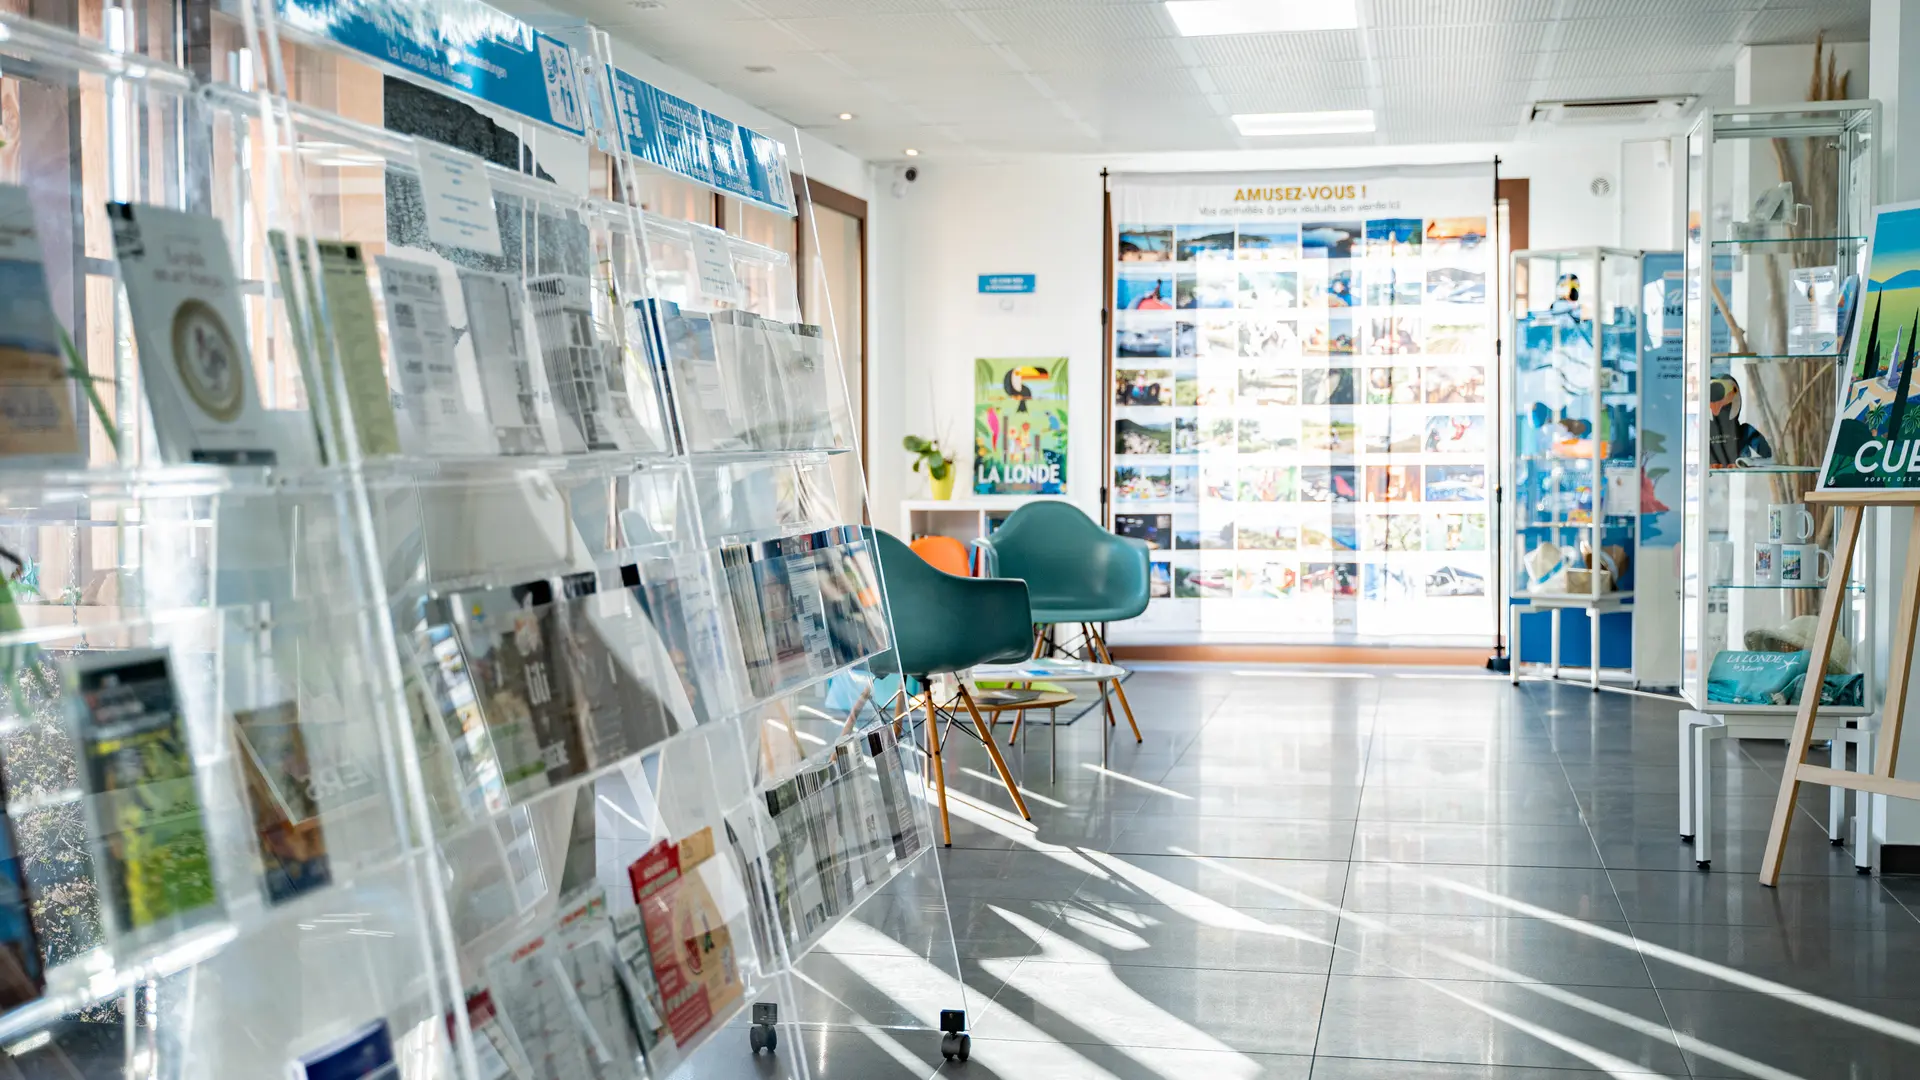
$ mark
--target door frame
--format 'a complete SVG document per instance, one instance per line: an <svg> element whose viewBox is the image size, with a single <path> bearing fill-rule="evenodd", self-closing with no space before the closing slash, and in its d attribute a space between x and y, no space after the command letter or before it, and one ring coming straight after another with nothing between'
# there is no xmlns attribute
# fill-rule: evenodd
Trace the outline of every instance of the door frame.
<svg viewBox="0 0 1920 1080"><path fill-rule="evenodd" d="M791 175L792 189L796 195L795 234L796 272L803 272L817 253L813 251L813 230L808 227L810 206L817 205L851 217L858 223L859 282L859 389L857 434L862 476L870 487L869 456L869 273L869 222L867 201L795 172ZM802 310L802 317L812 319L818 314ZM797 289L804 304L804 289Z"/></svg>

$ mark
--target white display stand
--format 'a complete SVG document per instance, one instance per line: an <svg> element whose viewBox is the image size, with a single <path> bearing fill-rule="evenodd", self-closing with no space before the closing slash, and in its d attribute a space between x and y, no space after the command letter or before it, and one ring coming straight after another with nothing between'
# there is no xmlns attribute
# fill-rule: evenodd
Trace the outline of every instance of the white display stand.
<svg viewBox="0 0 1920 1080"><path fill-rule="evenodd" d="M902 500L901 505L901 535L909 541L928 535L944 535L968 542L989 536L992 526L1022 506L1035 501L1071 501L1064 496L1032 495L1008 495L1004 496L964 496L948 500L926 499Z"/></svg>

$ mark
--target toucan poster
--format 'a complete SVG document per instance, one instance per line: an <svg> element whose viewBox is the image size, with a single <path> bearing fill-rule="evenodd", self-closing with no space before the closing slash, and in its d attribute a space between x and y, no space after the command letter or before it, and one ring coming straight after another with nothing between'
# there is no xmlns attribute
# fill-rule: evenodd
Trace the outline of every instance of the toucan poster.
<svg viewBox="0 0 1920 1080"><path fill-rule="evenodd" d="M1066 358L976 359L975 452L974 490L976 494L1065 494L1068 440L1068 393Z"/></svg>

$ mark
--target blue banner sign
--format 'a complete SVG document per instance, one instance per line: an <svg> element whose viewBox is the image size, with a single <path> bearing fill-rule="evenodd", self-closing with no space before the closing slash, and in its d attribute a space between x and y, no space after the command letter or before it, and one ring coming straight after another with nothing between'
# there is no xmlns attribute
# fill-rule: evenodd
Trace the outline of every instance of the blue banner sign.
<svg viewBox="0 0 1920 1080"><path fill-rule="evenodd" d="M611 67L609 77L619 133L631 154L661 169L753 203L788 214L796 212L784 149L778 141L736 124L659 89L622 70Z"/></svg>
<svg viewBox="0 0 1920 1080"><path fill-rule="evenodd" d="M1033 274L983 274L978 276L978 292L984 294L1030 294L1036 291L1037 276Z"/></svg>
<svg viewBox="0 0 1920 1080"><path fill-rule="evenodd" d="M526 117L581 136L587 133L587 105L574 52L567 44L476 0L436 0L431 4L392 3L379 0L277 0L278 16L291 28L327 40Z"/></svg>

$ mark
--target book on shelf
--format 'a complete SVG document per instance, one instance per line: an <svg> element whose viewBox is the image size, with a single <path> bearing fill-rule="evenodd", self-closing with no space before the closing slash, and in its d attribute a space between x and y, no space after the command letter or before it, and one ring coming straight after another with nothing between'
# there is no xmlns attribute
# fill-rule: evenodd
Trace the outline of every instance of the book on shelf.
<svg viewBox="0 0 1920 1080"><path fill-rule="evenodd" d="M517 455L559 454L584 449L584 442L569 421L564 430L556 414L543 367L533 358L525 289L519 278L473 270L458 271L467 320L466 334L471 341L486 409L502 454Z"/></svg>
<svg viewBox="0 0 1920 1080"><path fill-rule="evenodd" d="M385 1020L378 1020L299 1056L294 1064L295 1080L397 1080L400 1074L388 1026Z"/></svg>
<svg viewBox="0 0 1920 1080"><path fill-rule="evenodd" d="M63 342L63 330L52 307L32 204L25 188L0 183L0 467L70 468L84 465L75 407L75 385Z"/></svg>
<svg viewBox="0 0 1920 1080"><path fill-rule="evenodd" d="M701 875L699 866L715 854L711 828L705 828L677 843L663 838L629 867L629 879L645 925L648 948L666 1011L667 1025L677 1045L683 1050L721 1019L744 994L736 949L728 926Z"/></svg>
<svg viewBox="0 0 1920 1080"><path fill-rule="evenodd" d="M163 457L170 462L239 465L281 464L281 450L297 451L300 458L317 459L317 447L311 439L280 430L279 423L259 404L237 281L222 225L216 218L145 205L109 203L108 215L153 419L154 434Z"/></svg>
<svg viewBox="0 0 1920 1080"><path fill-rule="evenodd" d="M95 862L105 918L118 939L138 949L181 931L217 922L224 916L211 861L209 840L184 716L175 686L169 654L165 650L140 649L74 656L66 661L66 675L91 831L96 840Z"/></svg>
<svg viewBox="0 0 1920 1080"><path fill-rule="evenodd" d="M351 414L353 436L363 457L389 456L400 452L399 436L381 352L366 263L360 244L325 240L289 242L285 233L276 229L269 234L287 314L294 328L293 344L315 413L316 429L320 427L318 384L330 404L332 445L344 448L348 434L342 417ZM301 297L291 288L296 260L300 266ZM317 250L321 277L315 281L312 264ZM302 302L315 319L304 318ZM345 402L338 400L344 384Z"/></svg>
<svg viewBox="0 0 1920 1080"><path fill-rule="evenodd" d="M236 711L231 715L259 849L262 884L270 903L279 904L329 884L332 879L327 843L297 702L287 701L263 707Z"/></svg>
<svg viewBox="0 0 1920 1080"><path fill-rule="evenodd" d="M420 456L451 455L484 455L496 452L496 442L484 422L467 408L462 392L459 364L441 272L432 265L384 255L376 257L399 401L400 439L408 453Z"/></svg>

